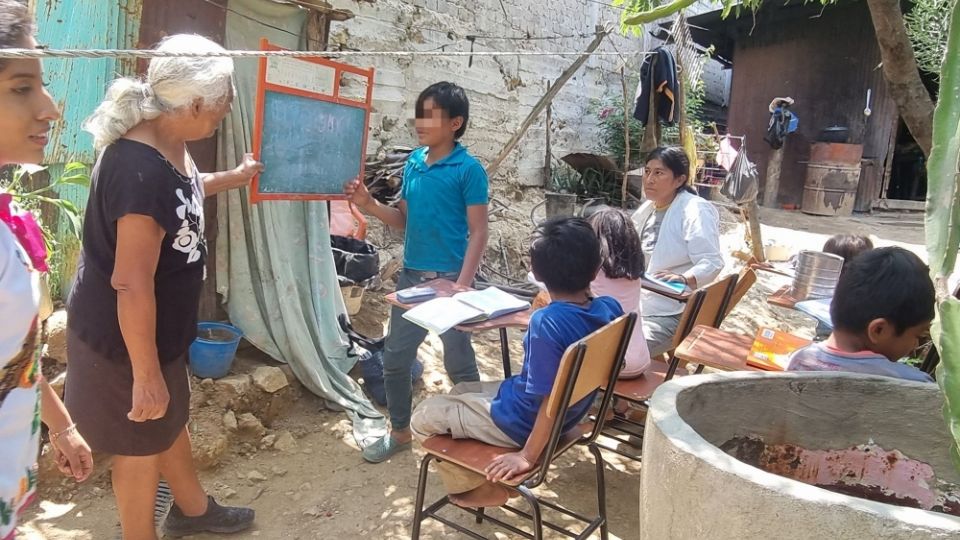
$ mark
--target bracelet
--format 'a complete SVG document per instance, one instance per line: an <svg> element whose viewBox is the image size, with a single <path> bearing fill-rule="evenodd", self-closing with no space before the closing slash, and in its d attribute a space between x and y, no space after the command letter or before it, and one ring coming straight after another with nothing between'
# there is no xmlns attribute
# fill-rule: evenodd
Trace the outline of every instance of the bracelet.
<svg viewBox="0 0 960 540"><path fill-rule="evenodd" d="M59 432L50 434L50 439L51 443L55 442L61 437L71 432L75 432L77 428L76 424L72 423L67 427Z"/></svg>

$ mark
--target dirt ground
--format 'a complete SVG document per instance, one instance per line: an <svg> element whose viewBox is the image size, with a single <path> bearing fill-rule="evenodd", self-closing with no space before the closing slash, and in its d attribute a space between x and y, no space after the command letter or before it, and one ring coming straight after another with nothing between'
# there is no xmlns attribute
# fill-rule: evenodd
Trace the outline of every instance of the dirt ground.
<svg viewBox="0 0 960 540"><path fill-rule="evenodd" d="M416 449L377 466L363 463L345 415L325 409L322 400L303 390L284 388L282 397L260 396L260 405L244 405L259 416L267 427L254 429L253 436L225 436L221 421L226 408L219 383L195 381L193 425L201 448L213 466L200 473L209 491L226 504L251 506L257 510L256 528L235 538L344 539L374 539L409 538L420 454ZM26 515L20 533L24 539L118 539L118 521L105 464L101 463L94 477L79 487L51 475L45 467L41 473L40 500ZM853 231L876 235L880 244L897 243L920 252L923 230L918 217L904 214L848 218L817 218L794 212L762 211L764 243L776 242L798 249L818 249L830 233ZM531 197L518 190L494 194L506 204L493 223L488 259L495 270L519 279L525 274L520 255L525 248L533 204L523 201ZM760 326L770 326L808 336L813 334L814 322L798 313L769 306L765 297L785 283L786 278L763 272L758 282L723 325L727 329L753 333ZM638 539L639 465L605 453L609 515L612 538ZM589 454L573 452L560 459L542 493L561 500L583 513L594 511L594 471ZM422 383L416 387L414 402L450 388L442 369L440 340L431 337L420 352L426 368ZM367 292L361 314L354 318L355 327L369 335L383 334L387 309L380 292ZM499 342L496 333L476 334L474 341L484 380L501 378ZM743 247L743 226L729 212L723 212L723 247L726 254ZM250 348L240 351L235 371L244 373L264 364L277 365ZM371 226L371 238L395 255L399 253L399 239ZM430 520L425 523L422 538L445 539L456 532ZM512 332L511 351L516 373L522 354L519 332ZM428 500L439 497L439 484L432 474ZM505 533L481 527L490 538L510 538ZM736 272L742 263L731 257L727 268ZM278 443L288 432L295 442ZM461 515L460 522L473 523Z"/></svg>

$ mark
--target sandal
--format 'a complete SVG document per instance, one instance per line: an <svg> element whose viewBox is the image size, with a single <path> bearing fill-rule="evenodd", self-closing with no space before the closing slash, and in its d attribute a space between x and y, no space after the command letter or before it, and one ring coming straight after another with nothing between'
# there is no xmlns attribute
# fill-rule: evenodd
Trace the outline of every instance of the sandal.
<svg viewBox="0 0 960 540"><path fill-rule="evenodd" d="M363 449L362 456L367 462L374 463L380 463L387 460L392 456L397 453L405 450L409 450L412 446L412 442L402 443L397 443L389 433Z"/></svg>

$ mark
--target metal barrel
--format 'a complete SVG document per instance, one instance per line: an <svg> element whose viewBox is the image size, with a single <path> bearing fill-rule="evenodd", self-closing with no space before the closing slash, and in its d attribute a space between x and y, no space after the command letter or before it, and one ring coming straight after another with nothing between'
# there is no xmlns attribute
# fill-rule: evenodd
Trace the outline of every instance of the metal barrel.
<svg viewBox="0 0 960 540"><path fill-rule="evenodd" d="M803 250L798 255L797 266L792 289L792 296L798 300L832 297L845 260L839 256L818 251Z"/></svg>

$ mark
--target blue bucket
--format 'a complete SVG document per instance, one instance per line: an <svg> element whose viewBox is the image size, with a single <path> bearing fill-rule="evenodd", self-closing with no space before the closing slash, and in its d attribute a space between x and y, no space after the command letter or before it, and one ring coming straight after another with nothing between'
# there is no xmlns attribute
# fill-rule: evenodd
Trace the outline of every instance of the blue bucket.
<svg viewBox="0 0 960 540"><path fill-rule="evenodd" d="M213 322L199 322L198 327L198 336L192 344L189 350L191 371L199 378L219 378L225 376L230 370L238 346L243 334L239 329L229 324Z"/></svg>

